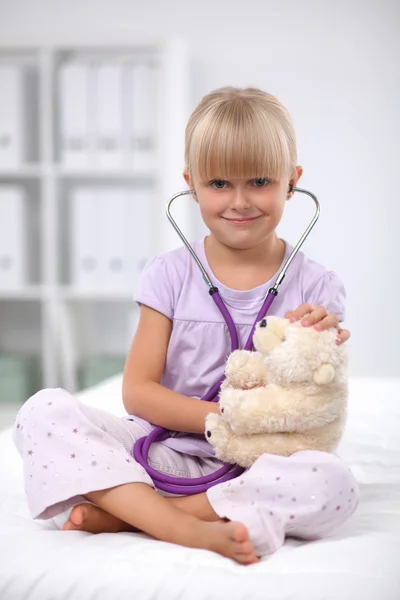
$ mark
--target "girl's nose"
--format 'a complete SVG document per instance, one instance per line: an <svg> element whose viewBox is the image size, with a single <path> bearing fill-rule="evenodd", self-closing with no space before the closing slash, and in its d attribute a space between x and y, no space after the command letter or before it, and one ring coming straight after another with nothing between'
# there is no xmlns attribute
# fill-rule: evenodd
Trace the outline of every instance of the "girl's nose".
<svg viewBox="0 0 400 600"><path fill-rule="evenodd" d="M231 205L234 210L240 211L248 209L251 205L249 200L246 195L246 190L236 189L233 196Z"/></svg>

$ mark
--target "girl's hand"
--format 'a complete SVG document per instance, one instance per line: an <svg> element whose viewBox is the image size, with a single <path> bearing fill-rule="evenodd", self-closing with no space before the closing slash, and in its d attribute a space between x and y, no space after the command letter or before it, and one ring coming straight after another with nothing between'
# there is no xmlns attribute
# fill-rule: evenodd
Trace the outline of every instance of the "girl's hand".
<svg viewBox="0 0 400 600"><path fill-rule="evenodd" d="M350 337L350 332L346 329L342 329L340 326L337 315L328 313L328 311L322 306L317 306L312 304L304 303L293 311L288 311L284 316L292 322L301 320L303 327L312 326L319 331L325 330L331 327L335 327L338 331L337 343L341 344L347 341Z"/></svg>

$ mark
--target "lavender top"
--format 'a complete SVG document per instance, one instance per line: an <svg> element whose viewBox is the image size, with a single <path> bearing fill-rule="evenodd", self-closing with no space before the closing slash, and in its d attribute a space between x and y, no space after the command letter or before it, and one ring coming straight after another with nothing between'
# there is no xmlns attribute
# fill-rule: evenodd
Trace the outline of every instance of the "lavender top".
<svg viewBox="0 0 400 600"><path fill-rule="evenodd" d="M144 267L134 299L137 303L146 305L162 313L172 321L173 325L161 385L190 397L201 398L223 373L225 361L230 352L230 337L224 320L208 292L208 288L195 262L185 247L177 249L150 259ZM281 316L304 302L325 306L329 312L336 313L341 322L345 317L345 290L336 273L328 270L299 251L290 267L268 314ZM193 242L192 246L228 308L237 327L240 347L244 346L264 299L293 248L289 243L285 242L286 246L283 262L275 275L263 284L250 290L240 291L229 288L216 279L207 261L203 238ZM202 435L196 435L180 433L162 443L182 452L199 456L213 456L213 449ZM153 426L141 418L131 416L150 432Z"/></svg>

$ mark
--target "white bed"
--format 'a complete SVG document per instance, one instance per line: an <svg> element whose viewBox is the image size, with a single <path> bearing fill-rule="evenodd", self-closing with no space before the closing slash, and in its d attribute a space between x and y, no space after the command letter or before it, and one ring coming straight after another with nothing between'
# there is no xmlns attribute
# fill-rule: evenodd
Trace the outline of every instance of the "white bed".
<svg viewBox="0 0 400 600"><path fill-rule="evenodd" d="M288 540L282 549L253 566L244 567L208 551L188 549L156 541L143 534L104 534L96 536L80 532L61 532L54 521L37 522L31 521L24 495L20 458L14 448L9 429L0 434L0 490L0 600L81 600L176 599L203 600L213 598L264 600L400 600L400 380L352 379L348 427L339 452L352 468L361 485L361 504L352 519L327 540L310 543ZM80 394L83 401L118 414L123 412L120 396L121 379L117 377Z"/></svg>

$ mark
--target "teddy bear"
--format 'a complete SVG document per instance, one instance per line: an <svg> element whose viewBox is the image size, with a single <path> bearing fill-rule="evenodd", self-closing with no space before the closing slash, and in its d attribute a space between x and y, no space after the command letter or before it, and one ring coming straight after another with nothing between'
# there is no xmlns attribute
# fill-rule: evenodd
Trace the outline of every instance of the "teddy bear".
<svg viewBox="0 0 400 600"><path fill-rule="evenodd" d="M229 355L225 368L225 378L221 386L219 397L220 414L211 413L206 417L205 432L206 438L215 450L215 456L225 462L239 465L246 468L250 467L259 456L265 453L287 456L301 450L316 450L333 452L341 439L346 421L348 392L347 353L345 346L336 344L337 330L333 328L323 331L271 315L257 323L253 338L254 351L236 350Z"/></svg>

